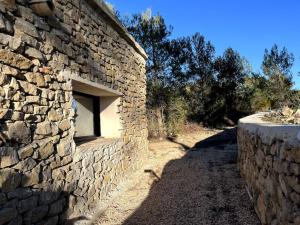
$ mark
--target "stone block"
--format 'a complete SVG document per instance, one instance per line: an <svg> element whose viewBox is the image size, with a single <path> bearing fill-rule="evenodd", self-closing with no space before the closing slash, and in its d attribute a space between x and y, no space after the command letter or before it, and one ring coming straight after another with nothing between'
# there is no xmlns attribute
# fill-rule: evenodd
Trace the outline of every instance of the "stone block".
<svg viewBox="0 0 300 225"><path fill-rule="evenodd" d="M27 146L22 148L19 150L18 151L18 155L20 159L25 159L33 155L34 150L32 145L27 145Z"/></svg>
<svg viewBox="0 0 300 225"><path fill-rule="evenodd" d="M19 81L19 83L22 88L24 92L30 95L37 95L38 92L37 87L25 81Z"/></svg>
<svg viewBox="0 0 300 225"><path fill-rule="evenodd" d="M11 123L8 127L8 136L10 140L13 140L19 143L25 144L29 144L31 141L31 131L29 127L27 127L26 123L21 121L17 121L12 124Z"/></svg>
<svg viewBox="0 0 300 225"><path fill-rule="evenodd" d="M9 192L13 191L20 185L21 181L21 174L17 173L14 169L12 169L6 168L8 169L4 169L0 170L0 188L2 191L3 192Z"/></svg>
<svg viewBox="0 0 300 225"><path fill-rule="evenodd" d="M15 27L14 25L15 32L20 33L24 33L29 35L30 36L37 38L41 37L40 36L35 26L32 24L20 18L17 18L15 22Z"/></svg>
<svg viewBox="0 0 300 225"><path fill-rule="evenodd" d="M48 136L52 134L52 124L48 121L44 121L46 122L39 123L37 126L36 130L36 134L41 135L43 135Z"/></svg>
<svg viewBox="0 0 300 225"><path fill-rule="evenodd" d="M33 59L37 59L41 61L44 61L45 59L42 53L38 50L34 48L29 48L25 50L25 54L28 58Z"/></svg>
<svg viewBox="0 0 300 225"><path fill-rule="evenodd" d="M10 118L10 117L12 114L12 110L11 109L7 109L1 108L0 111L0 120L1 120L5 119L3 120Z"/></svg>
<svg viewBox="0 0 300 225"><path fill-rule="evenodd" d="M16 148L10 147L0 147L0 168L4 168L15 165L16 164L20 161L19 160Z"/></svg>
<svg viewBox="0 0 300 225"><path fill-rule="evenodd" d="M36 167L31 171L23 174L22 177L22 186L24 187L28 187L38 184L40 181L40 167L38 166Z"/></svg>
<svg viewBox="0 0 300 225"><path fill-rule="evenodd" d="M16 217L17 217L18 213L16 209L12 208L3 208L5 209L0 209L0 223L1 225L6 223L9 222Z"/></svg>
<svg viewBox="0 0 300 225"><path fill-rule="evenodd" d="M36 208L32 209L31 214L31 222L34 223L41 221L45 216L46 218L46 216L48 212L48 206L44 205L46 206L40 206Z"/></svg>
<svg viewBox="0 0 300 225"><path fill-rule="evenodd" d="M26 70L32 67L33 65L33 63L28 59L23 56L12 52L4 49L0 49L0 62L1 62L8 65L15 67L19 69Z"/></svg>
<svg viewBox="0 0 300 225"><path fill-rule="evenodd" d="M39 159L44 159L42 160L46 159L54 153L54 147L52 141L45 143L41 145L38 149L39 155Z"/></svg>
<svg viewBox="0 0 300 225"><path fill-rule="evenodd" d="M24 7L19 5L18 8L18 13L20 16L21 17L27 20L27 21L32 23L33 21L33 15L34 15L31 9L27 7Z"/></svg>
<svg viewBox="0 0 300 225"><path fill-rule="evenodd" d="M64 139L63 138L57 146L57 151L59 156L63 157L71 154L72 153L73 145L73 141L67 138Z"/></svg>
<svg viewBox="0 0 300 225"><path fill-rule="evenodd" d="M20 161L15 167L14 165L14 169L16 169L22 172L26 172L29 171L34 168L37 164L35 160L31 158L25 158L27 159Z"/></svg>
<svg viewBox="0 0 300 225"><path fill-rule="evenodd" d="M61 199L51 204L49 211L49 215L52 216L58 215L58 214L62 213L66 203L65 199L63 199L65 198Z"/></svg>
<svg viewBox="0 0 300 225"><path fill-rule="evenodd" d="M62 120L63 116L62 111L60 110L51 109L48 113L48 118L50 121L55 122Z"/></svg>
<svg viewBox="0 0 300 225"><path fill-rule="evenodd" d="M23 213L32 209L36 207L37 207L38 201L38 196L32 196L28 198L20 201L18 207L18 211L21 213Z"/></svg>
<svg viewBox="0 0 300 225"><path fill-rule="evenodd" d="M7 195L8 199L12 199L15 198L20 199L24 199L29 197L32 196L32 190L28 188L19 188L14 191L7 193Z"/></svg>
<svg viewBox="0 0 300 225"><path fill-rule="evenodd" d="M70 129L71 127L70 121L66 119L64 120L62 120L59 124L58 126L61 131L65 131Z"/></svg>

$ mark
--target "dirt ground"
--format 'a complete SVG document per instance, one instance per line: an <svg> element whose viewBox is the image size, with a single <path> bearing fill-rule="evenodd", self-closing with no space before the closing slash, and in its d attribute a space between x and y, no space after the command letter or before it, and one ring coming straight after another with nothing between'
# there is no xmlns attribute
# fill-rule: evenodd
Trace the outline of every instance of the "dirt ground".
<svg viewBox="0 0 300 225"><path fill-rule="evenodd" d="M203 130L186 135L182 135L174 140L162 141L152 141L150 144L150 155L148 160L142 171L128 178L123 190L119 191L107 208L99 213L92 224L99 225L214 225L218 224L223 225L258 225L260 224L249 199L243 182L239 175L236 162L237 154L237 150L235 130L218 131L210 130Z"/></svg>

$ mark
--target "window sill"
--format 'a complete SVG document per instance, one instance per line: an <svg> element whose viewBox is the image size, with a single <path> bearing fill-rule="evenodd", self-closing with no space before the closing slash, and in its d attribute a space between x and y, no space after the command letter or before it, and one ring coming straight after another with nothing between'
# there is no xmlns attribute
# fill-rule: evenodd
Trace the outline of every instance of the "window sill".
<svg viewBox="0 0 300 225"><path fill-rule="evenodd" d="M100 137L96 137L92 140L88 141L78 144L76 144L76 149L73 158L73 162L77 162L82 160L86 158L92 157L92 155L99 155L103 156L111 154L111 149L113 149L113 151L117 151L121 149L123 145L123 142L121 138L111 138L111 139Z"/></svg>
<svg viewBox="0 0 300 225"><path fill-rule="evenodd" d="M75 138L75 142L77 147L83 148L87 147L87 148L95 146L95 147L103 145L112 144L117 142L121 140L120 138L112 138L94 137L86 137L82 138Z"/></svg>

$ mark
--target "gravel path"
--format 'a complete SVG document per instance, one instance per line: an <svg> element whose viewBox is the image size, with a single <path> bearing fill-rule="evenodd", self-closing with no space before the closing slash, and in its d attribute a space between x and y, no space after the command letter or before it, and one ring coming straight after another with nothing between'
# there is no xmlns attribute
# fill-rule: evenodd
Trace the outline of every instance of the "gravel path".
<svg viewBox="0 0 300 225"><path fill-rule="evenodd" d="M150 144L150 149L149 164L144 166L143 173L138 173L129 178L126 188L119 194L103 213L98 215L97 220L94 224L101 225L214 225L218 224L223 225L259 225L259 222L244 187L244 184L238 173L236 164L237 152L237 148L234 130L228 130L224 132L208 131L182 136L175 140L155 142Z"/></svg>

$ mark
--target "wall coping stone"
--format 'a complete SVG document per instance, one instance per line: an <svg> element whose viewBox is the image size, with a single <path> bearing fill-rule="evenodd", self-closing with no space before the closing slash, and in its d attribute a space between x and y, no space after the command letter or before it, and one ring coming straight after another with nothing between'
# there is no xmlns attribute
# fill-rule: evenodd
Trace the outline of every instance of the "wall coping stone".
<svg viewBox="0 0 300 225"><path fill-rule="evenodd" d="M111 11L108 7L103 0L86 0L94 9L97 8L99 9L99 14L100 12L104 19L106 19L109 24L113 26L118 33L142 56L146 61L148 58L148 57L146 53L142 47L138 44L132 36L122 24L119 20Z"/></svg>
<svg viewBox="0 0 300 225"><path fill-rule="evenodd" d="M238 127L245 130L249 131L251 133L260 135L262 142L268 145L271 145L274 140L278 139L283 141L291 145L292 146L300 146L300 140L296 139L300 131L300 125L277 124L267 121L265 121L261 118L267 113L265 112L261 112L241 119L239 121Z"/></svg>

